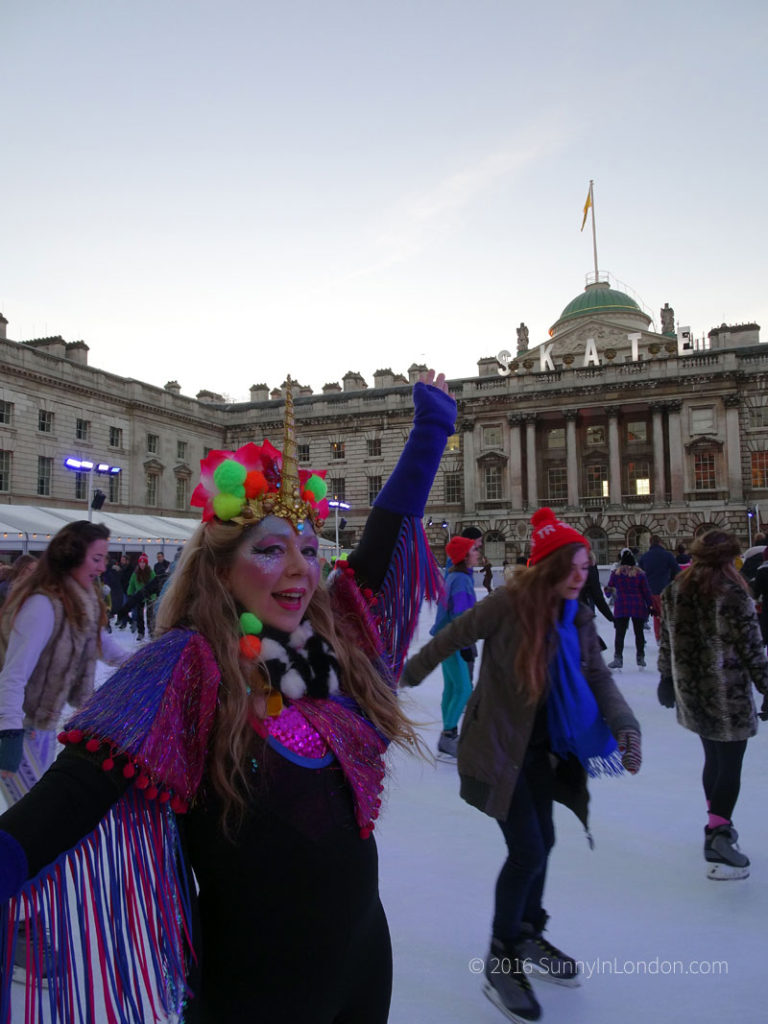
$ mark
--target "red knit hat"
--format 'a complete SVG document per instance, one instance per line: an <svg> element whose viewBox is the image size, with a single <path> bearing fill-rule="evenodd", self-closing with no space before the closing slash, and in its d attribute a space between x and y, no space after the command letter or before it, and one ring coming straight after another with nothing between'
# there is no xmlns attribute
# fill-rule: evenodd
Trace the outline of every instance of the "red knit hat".
<svg viewBox="0 0 768 1024"><path fill-rule="evenodd" d="M589 550L590 546L588 540L576 530L564 523L557 520L553 511L546 506L537 510L531 518L532 533L530 565L535 564L559 548L571 544L580 544Z"/></svg>
<svg viewBox="0 0 768 1024"><path fill-rule="evenodd" d="M446 553L453 563L457 564L463 561L476 544L476 539L459 536L453 536L446 546Z"/></svg>

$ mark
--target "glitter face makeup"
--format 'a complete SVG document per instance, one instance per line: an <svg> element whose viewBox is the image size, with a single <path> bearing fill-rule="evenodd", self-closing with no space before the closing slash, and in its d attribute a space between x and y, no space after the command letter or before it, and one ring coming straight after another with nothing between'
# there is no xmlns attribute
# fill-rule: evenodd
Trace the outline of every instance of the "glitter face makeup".
<svg viewBox="0 0 768 1024"><path fill-rule="evenodd" d="M230 591L243 607L257 616L261 621L274 628L290 633L297 627L304 617L311 598L318 585L320 574L317 538L310 524L304 523L300 532L296 532L287 520L273 516L267 516L253 528L246 531L228 575Z"/></svg>

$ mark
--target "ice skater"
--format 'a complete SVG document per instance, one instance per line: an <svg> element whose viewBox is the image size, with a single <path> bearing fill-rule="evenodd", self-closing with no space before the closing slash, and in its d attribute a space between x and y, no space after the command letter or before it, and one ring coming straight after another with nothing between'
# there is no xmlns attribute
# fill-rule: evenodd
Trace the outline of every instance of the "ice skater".
<svg viewBox="0 0 768 1024"><path fill-rule="evenodd" d="M542 1013L528 975L569 984L578 984L577 962L543 937L548 916L542 901L549 854L554 844L553 799L568 804L587 828L587 775L639 771L641 760L640 727L602 660L592 612L578 601L589 568L589 541L545 508L533 515L530 565L444 629L407 662L402 684L416 685L450 654L484 639L478 682L466 708L458 745L458 768L462 798L499 822L509 853L496 882L495 908L484 992L512 1020L536 1021Z"/></svg>
<svg viewBox="0 0 768 1024"><path fill-rule="evenodd" d="M692 564L672 581L662 594L663 609L658 667L661 676L658 689L659 701L666 707L676 707L678 723L700 736L705 756L702 779L707 808L704 848L708 879L745 879L749 874L750 859L739 848L732 818L740 787L742 764L748 739L757 732L757 716L752 694L752 683L764 695L761 718L768 712L768 664L759 624L745 579L733 564L741 549L736 536L714 529L695 541L691 548Z"/></svg>
<svg viewBox="0 0 768 1024"><path fill-rule="evenodd" d="M208 454L192 502L203 509L203 523L187 544L160 603L156 636L102 687L60 736L67 747L38 785L0 819L0 935L14 925L21 903L32 905L54 934L57 954L49 972L53 1024L95 1021L93 978L83 976L82 949L97 950L109 1020L134 1024L163 1016L201 1024L386 1024L390 1002L392 962L387 921L379 898L377 852L372 833L380 809L388 742L414 749L419 741L394 692L423 595L437 597L441 582L420 518L457 410L442 377L430 372L414 388L415 421L401 458L374 504L358 547L322 585L317 533L328 512L323 474L298 469L290 388L286 395L283 451L266 442ZM0 1008L7 1006L11 942L0 946ZM40 952L28 952L28 998L39 996Z"/></svg>

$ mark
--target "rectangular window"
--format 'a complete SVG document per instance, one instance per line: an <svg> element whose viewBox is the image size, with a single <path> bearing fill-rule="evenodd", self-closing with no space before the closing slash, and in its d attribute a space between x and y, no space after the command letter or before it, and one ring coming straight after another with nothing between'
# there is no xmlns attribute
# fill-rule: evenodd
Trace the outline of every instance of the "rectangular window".
<svg viewBox="0 0 768 1024"><path fill-rule="evenodd" d="M77 440L84 441L90 441L90 421L78 418L76 420L76 428L75 432Z"/></svg>
<svg viewBox="0 0 768 1024"><path fill-rule="evenodd" d="M147 452L150 453L157 454L159 450L159 436L149 432L146 436Z"/></svg>
<svg viewBox="0 0 768 1024"><path fill-rule="evenodd" d="M7 492L11 490L11 476L12 452L4 450L0 452L0 492Z"/></svg>
<svg viewBox="0 0 768 1024"><path fill-rule="evenodd" d="M562 501L567 500L567 470L565 466L550 466L547 471L548 477L548 497L550 501Z"/></svg>
<svg viewBox="0 0 768 1024"><path fill-rule="evenodd" d="M372 506L381 489L382 485L382 476L368 476L368 504Z"/></svg>
<svg viewBox="0 0 768 1024"><path fill-rule="evenodd" d="M145 505L152 507L157 507L158 503L158 475L155 473L148 473L146 476L146 496Z"/></svg>
<svg viewBox="0 0 768 1024"><path fill-rule="evenodd" d="M382 453L382 447L381 438L369 438L367 441L367 453L368 457L379 457Z"/></svg>
<svg viewBox="0 0 768 1024"><path fill-rule="evenodd" d="M713 406L691 408L690 415L691 434L713 433L716 431L715 420L715 411Z"/></svg>
<svg viewBox="0 0 768 1024"><path fill-rule="evenodd" d="M40 409L39 411L38 424L38 429L40 432L53 433L54 413L46 410Z"/></svg>
<svg viewBox="0 0 768 1024"><path fill-rule="evenodd" d="M0 401L0 424L5 425L11 425L13 418L13 403L6 401Z"/></svg>
<svg viewBox="0 0 768 1024"><path fill-rule="evenodd" d="M189 479L185 477L177 477L176 482L176 510L187 510L189 503Z"/></svg>
<svg viewBox="0 0 768 1024"><path fill-rule="evenodd" d="M123 444L123 432L122 428L110 426L109 431L109 446L113 448L122 448Z"/></svg>
<svg viewBox="0 0 768 1024"><path fill-rule="evenodd" d="M461 452L461 436L458 432L448 437L445 450L448 452Z"/></svg>
<svg viewBox="0 0 768 1024"><path fill-rule="evenodd" d="M343 477L330 478L328 497L333 500L344 501L346 500L346 479Z"/></svg>
<svg viewBox="0 0 768 1024"><path fill-rule="evenodd" d="M627 423L626 432L627 442L647 442L647 421L632 421Z"/></svg>
<svg viewBox="0 0 768 1024"><path fill-rule="evenodd" d="M606 431L604 425L591 425L586 428L586 443L588 446L593 445L606 445Z"/></svg>
<svg viewBox="0 0 768 1024"><path fill-rule="evenodd" d="M86 500L88 492L88 473L75 473L75 500Z"/></svg>
<svg viewBox="0 0 768 1024"><path fill-rule="evenodd" d="M52 458L38 456L38 469L37 494L41 496L50 496L51 492L53 462Z"/></svg>
<svg viewBox="0 0 768 1024"><path fill-rule="evenodd" d="M502 467L497 465L486 466L484 472L484 494L485 500L498 500L502 498Z"/></svg>
<svg viewBox="0 0 768 1024"><path fill-rule="evenodd" d="M186 461L187 457L187 453L188 445L186 441L177 440L177 461Z"/></svg>
<svg viewBox="0 0 768 1024"><path fill-rule="evenodd" d="M768 488L768 451L751 452L751 466L752 488Z"/></svg>
<svg viewBox="0 0 768 1024"><path fill-rule="evenodd" d="M694 485L696 490L714 490L716 486L715 463L715 452L701 452L694 455Z"/></svg>
<svg viewBox="0 0 768 1024"><path fill-rule="evenodd" d="M300 463L309 463L310 459L310 445L307 443L297 444L297 458Z"/></svg>
<svg viewBox="0 0 768 1024"><path fill-rule="evenodd" d="M336 442L331 442L330 449L331 447L331 460L341 460L345 459L345 441L338 441Z"/></svg>
<svg viewBox="0 0 768 1024"><path fill-rule="evenodd" d="M628 494L635 496L641 496L650 495L650 470L648 461L635 461L627 463L627 472Z"/></svg>
<svg viewBox="0 0 768 1024"><path fill-rule="evenodd" d="M609 496L609 487L607 470L607 466L600 464L588 464L585 471L586 476L585 481L585 497L594 498L604 498Z"/></svg>
<svg viewBox="0 0 768 1024"><path fill-rule="evenodd" d="M557 449L565 447L565 427L558 427L556 428L551 428L546 431L546 446L550 449Z"/></svg>
<svg viewBox="0 0 768 1024"><path fill-rule="evenodd" d="M749 425L753 428L762 428L768 426L768 405L749 408ZM1 418L0 422L3 422Z"/></svg>
<svg viewBox="0 0 768 1024"><path fill-rule="evenodd" d="M502 428L498 425L483 427L482 438L482 442L483 448L502 448Z"/></svg>
<svg viewBox="0 0 768 1024"><path fill-rule="evenodd" d="M461 504L463 500L463 474L460 472L445 472L444 477L445 497L444 499L446 503L457 504Z"/></svg>
<svg viewBox="0 0 768 1024"><path fill-rule="evenodd" d="M110 474L108 478L108 499L111 504L120 504L120 486L121 474Z"/></svg>

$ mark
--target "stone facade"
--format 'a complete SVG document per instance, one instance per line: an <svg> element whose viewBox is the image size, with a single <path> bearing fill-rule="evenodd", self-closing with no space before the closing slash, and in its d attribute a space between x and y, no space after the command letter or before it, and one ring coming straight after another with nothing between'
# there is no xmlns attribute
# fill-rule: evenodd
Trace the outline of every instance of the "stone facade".
<svg viewBox="0 0 768 1024"><path fill-rule="evenodd" d="M623 308L593 284L565 310L542 346L479 358L477 376L449 382L459 408L455 435L451 438L430 496L425 518L428 535L439 557L449 535L471 524L483 529L486 554L494 564L527 554L530 514L545 504L589 537L600 562L612 561L623 545L646 547L653 532L671 547L716 524L748 540L747 509L756 505L768 520L768 348L759 344L758 325L721 326L697 344L686 329L656 333L648 316L627 297ZM196 483L198 462L209 448L231 448L266 437L281 447L283 391L261 383L251 388L251 403L227 404L210 391L186 398L175 381L161 388L88 367L86 346L57 339L18 343L0 337L0 502L72 506L76 499L76 477L62 467L65 456L89 457L122 466L118 493L112 494L111 511L181 514ZM408 432L411 412L410 387L421 368L413 364L404 376L387 369L377 371L372 389L356 371L314 394L306 386L295 389L295 406L300 465L327 469L330 493L350 504L340 536L343 547L354 543L374 496L394 465ZM50 460L50 493L45 495L44 462ZM668 328L673 311L665 306L661 322ZM325 531L333 537L336 525L332 518ZM604 305L591 303L590 288Z"/></svg>

